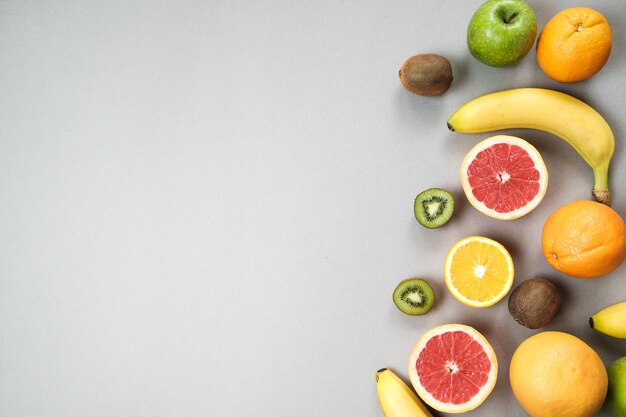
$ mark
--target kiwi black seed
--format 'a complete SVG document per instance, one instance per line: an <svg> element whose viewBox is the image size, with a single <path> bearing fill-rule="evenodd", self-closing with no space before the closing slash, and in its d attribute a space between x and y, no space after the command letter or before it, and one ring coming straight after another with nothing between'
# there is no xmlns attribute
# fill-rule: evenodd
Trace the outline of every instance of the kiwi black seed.
<svg viewBox="0 0 626 417"><path fill-rule="evenodd" d="M418 278L410 278L402 281L398 284L393 293L393 300L398 309L404 313L410 315L421 315L425 314L434 306L435 296L433 289L424 279Z"/></svg>
<svg viewBox="0 0 626 417"><path fill-rule="evenodd" d="M453 78L451 63L445 57L435 54L420 54L408 58L403 64L399 72L399 76L402 84L408 91L417 95L424 96L436 96L445 93L451 85Z"/></svg>
<svg viewBox="0 0 626 417"><path fill-rule="evenodd" d="M451 218L454 210L454 199L451 193L445 190L437 188L430 188L418 194L414 202L414 212L416 220L423 226L432 229L442 226Z"/></svg>
<svg viewBox="0 0 626 417"><path fill-rule="evenodd" d="M518 286L511 294L508 301L508 308L511 315L517 322L531 329L537 329L547 325L554 317L558 312L561 302L561 297L559 292L555 285L546 279L538 278L533 278L525 281Z"/></svg>

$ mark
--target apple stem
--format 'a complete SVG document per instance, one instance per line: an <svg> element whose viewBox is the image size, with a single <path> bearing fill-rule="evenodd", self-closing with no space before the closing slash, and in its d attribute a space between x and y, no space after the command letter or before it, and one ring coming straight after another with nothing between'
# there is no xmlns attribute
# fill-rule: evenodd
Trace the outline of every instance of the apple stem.
<svg viewBox="0 0 626 417"><path fill-rule="evenodd" d="M504 23L507 24L511 22L517 15L517 12L514 12L512 15L504 19Z"/></svg>

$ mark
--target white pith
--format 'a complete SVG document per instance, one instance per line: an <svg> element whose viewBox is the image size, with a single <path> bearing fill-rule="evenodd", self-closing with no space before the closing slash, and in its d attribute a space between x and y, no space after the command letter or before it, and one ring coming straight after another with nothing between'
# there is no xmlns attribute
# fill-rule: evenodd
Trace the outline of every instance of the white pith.
<svg viewBox="0 0 626 417"><path fill-rule="evenodd" d="M416 303L420 303L422 302L422 298L419 294L414 292L415 293L411 293L408 297L409 300Z"/></svg>
<svg viewBox="0 0 626 417"><path fill-rule="evenodd" d="M478 278L482 278L484 277L487 270L487 268L483 265L476 265L474 268L474 275Z"/></svg>
<svg viewBox="0 0 626 417"><path fill-rule="evenodd" d="M473 409L477 407L486 399L493 389L496 382L498 365L494 350L484 336L477 331L472 327L460 324L446 324L434 328L423 334L418 341L412 351L409 360L409 377L414 388L421 399L436 410L448 413L462 413ZM491 362L491 366L486 384L480 388L479 392L466 403L462 404L452 404L444 403L436 399L421 385L415 368L415 364L421 352L427 343L432 337L445 333L456 331L461 331L468 334L481 345ZM455 366L458 371L458 366L450 364L451 372Z"/></svg>
<svg viewBox="0 0 626 417"><path fill-rule="evenodd" d="M428 205L428 212L430 216L434 216L438 211L441 204L438 202L433 202Z"/></svg>
<svg viewBox="0 0 626 417"><path fill-rule="evenodd" d="M466 196L472 205L481 212L491 217L502 220L510 220L518 218L528 213L538 206L544 197L547 191L548 181L548 172L541 156L535 147L526 141L517 137L505 135L498 135L486 139L480 142L470 150L462 161L460 173L462 186ZM502 143L519 146L527 152L540 174L539 189L535 197L524 206L510 212L504 213L500 213L495 210L488 207L474 197L467 174L468 167L480 152L498 143ZM502 184L510 179L509 173L505 172L498 173Z"/></svg>
<svg viewBox="0 0 626 417"><path fill-rule="evenodd" d="M459 241L451 248L446 258L444 266L444 280L448 289L453 295L456 298L464 304L470 306L480 308L488 307L493 305L499 301L508 293L512 286L513 279L511 279L501 292L492 299L484 302L479 302L468 298L460 292L454 285L451 279L451 267L454 255L460 247L475 241L491 245L499 249L505 256L512 278L514 277L514 267L512 259L506 248L497 241L481 236L470 236ZM476 266L473 272L476 273Z"/></svg>

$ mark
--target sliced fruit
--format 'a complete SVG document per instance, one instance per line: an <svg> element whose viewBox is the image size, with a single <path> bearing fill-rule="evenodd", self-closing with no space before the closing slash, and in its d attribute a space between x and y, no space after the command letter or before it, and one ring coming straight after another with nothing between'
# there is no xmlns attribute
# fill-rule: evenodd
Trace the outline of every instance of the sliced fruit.
<svg viewBox="0 0 626 417"><path fill-rule="evenodd" d="M434 291L427 281L419 278L413 278L402 281L398 284L393 293L393 300L398 309L404 313L410 315L422 315L428 313L434 304L435 298Z"/></svg>
<svg viewBox="0 0 626 417"><path fill-rule="evenodd" d="M511 136L499 135L485 139L472 148L464 158L460 169L462 187L469 201L476 209L490 217L502 220L509 220L518 218L528 213L538 206L547 192L548 178L548 173L542 158L536 148L523 139Z"/></svg>
<svg viewBox="0 0 626 417"><path fill-rule="evenodd" d="M454 199L451 193L445 190L438 188L430 188L418 194L414 202L414 212L416 220L423 226L432 229L442 226L451 218L454 210Z"/></svg>
<svg viewBox="0 0 626 417"><path fill-rule="evenodd" d="M476 408L488 397L496 383L498 366L495 352L483 335L470 326L458 324L446 324L431 329L421 336L411 353L409 361L409 374L411 382L419 396L429 405L439 411L449 413L462 413Z"/></svg>
<svg viewBox="0 0 626 417"><path fill-rule="evenodd" d="M512 258L504 246L494 240L480 236L470 236L459 241L449 251L445 261L444 272L444 277L446 285L454 297L463 304L474 307L488 307L500 301L508 292L513 284L514 276L514 268Z"/></svg>

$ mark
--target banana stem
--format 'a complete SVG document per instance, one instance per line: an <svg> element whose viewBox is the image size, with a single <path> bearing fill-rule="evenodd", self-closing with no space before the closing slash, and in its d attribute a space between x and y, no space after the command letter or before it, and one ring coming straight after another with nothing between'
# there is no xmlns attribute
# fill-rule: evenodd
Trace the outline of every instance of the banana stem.
<svg viewBox="0 0 626 417"><path fill-rule="evenodd" d="M608 167L609 169L608 163L593 169L594 175L594 187L592 193L595 199L599 202L610 206L610 192L608 188Z"/></svg>

